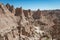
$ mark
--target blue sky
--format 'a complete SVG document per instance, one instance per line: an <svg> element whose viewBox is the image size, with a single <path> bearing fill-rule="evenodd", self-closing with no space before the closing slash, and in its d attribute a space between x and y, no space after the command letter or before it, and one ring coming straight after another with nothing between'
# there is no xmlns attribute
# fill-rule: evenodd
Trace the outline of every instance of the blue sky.
<svg viewBox="0 0 60 40"><path fill-rule="evenodd" d="M22 5L23 9L28 9L37 10L38 9L43 10L47 10L51 9L49 10L56 9L60 9L60 0L0 0L0 2L5 4L9 3L10 5L14 5L15 9L17 7L21 7Z"/></svg>

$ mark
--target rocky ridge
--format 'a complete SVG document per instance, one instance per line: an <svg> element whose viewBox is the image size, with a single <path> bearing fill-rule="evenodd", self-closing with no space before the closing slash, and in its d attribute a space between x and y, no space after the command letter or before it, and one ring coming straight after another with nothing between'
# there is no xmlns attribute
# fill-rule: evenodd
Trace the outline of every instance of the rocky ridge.
<svg viewBox="0 0 60 40"><path fill-rule="evenodd" d="M23 7L17 8L15 9L14 7L8 4L4 5L5 4L0 3L0 40L60 40L60 10L44 10L42 11L38 9L37 11L33 11L29 9L30 10L25 10L21 8Z"/></svg>

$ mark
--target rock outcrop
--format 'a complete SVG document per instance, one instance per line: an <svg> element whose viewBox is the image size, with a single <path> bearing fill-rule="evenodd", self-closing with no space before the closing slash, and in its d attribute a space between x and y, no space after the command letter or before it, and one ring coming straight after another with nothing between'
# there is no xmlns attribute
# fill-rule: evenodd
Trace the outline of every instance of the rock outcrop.
<svg viewBox="0 0 60 40"><path fill-rule="evenodd" d="M15 14L15 9L13 5L11 7L10 4L7 3L6 6L9 11L14 14Z"/></svg>
<svg viewBox="0 0 60 40"><path fill-rule="evenodd" d="M0 3L0 40L11 40L12 38L12 30L16 29L18 25L16 20L15 16L11 15L11 13L6 7L5 5L4 7L4 5ZM10 35L11 35L11 36L10 37Z"/></svg>
<svg viewBox="0 0 60 40"><path fill-rule="evenodd" d="M33 18L36 19L40 19L41 13L42 12L38 9L35 13L34 11Z"/></svg>
<svg viewBox="0 0 60 40"><path fill-rule="evenodd" d="M60 40L60 10L46 10L42 11L38 9L37 11L33 11L29 9L30 10L23 10L22 7L18 8L15 9L12 5L11 7L8 3L5 7L5 5L0 3L0 40ZM13 15L12 16L12 14L13 14Z"/></svg>

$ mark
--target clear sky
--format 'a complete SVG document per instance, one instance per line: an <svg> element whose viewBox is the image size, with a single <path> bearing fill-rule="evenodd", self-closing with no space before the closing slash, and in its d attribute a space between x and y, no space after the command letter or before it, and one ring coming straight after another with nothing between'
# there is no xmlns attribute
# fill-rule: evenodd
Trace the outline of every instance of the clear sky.
<svg viewBox="0 0 60 40"><path fill-rule="evenodd" d="M22 5L23 9L28 9L37 10L35 9L45 10L43 9L47 10L52 9L50 10L55 9L60 9L60 0L0 0L0 2L5 4L9 3L10 5L14 5L15 9L17 7L21 7Z"/></svg>

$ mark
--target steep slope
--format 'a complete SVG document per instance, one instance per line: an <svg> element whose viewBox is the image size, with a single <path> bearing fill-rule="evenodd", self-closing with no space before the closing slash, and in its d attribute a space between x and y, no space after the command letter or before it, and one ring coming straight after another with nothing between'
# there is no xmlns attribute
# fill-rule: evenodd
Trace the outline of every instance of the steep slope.
<svg viewBox="0 0 60 40"><path fill-rule="evenodd" d="M31 11L30 9L28 10L23 10L21 6L21 8L18 8L14 9L14 7L9 5L8 3L6 6L0 3L0 40L60 40L60 10L46 10L42 11L38 9L37 11Z"/></svg>
<svg viewBox="0 0 60 40"><path fill-rule="evenodd" d="M11 31L14 29L16 29L17 25L18 26L15 16L12 15L10 11L5 7L7 6L4 6L4 5L0 3L0 36L4 37L4 35L5 35ZM0 39L0 40L4 40L2 39ZM5 36L5 37L6 37L7 36Z"/></svg>

